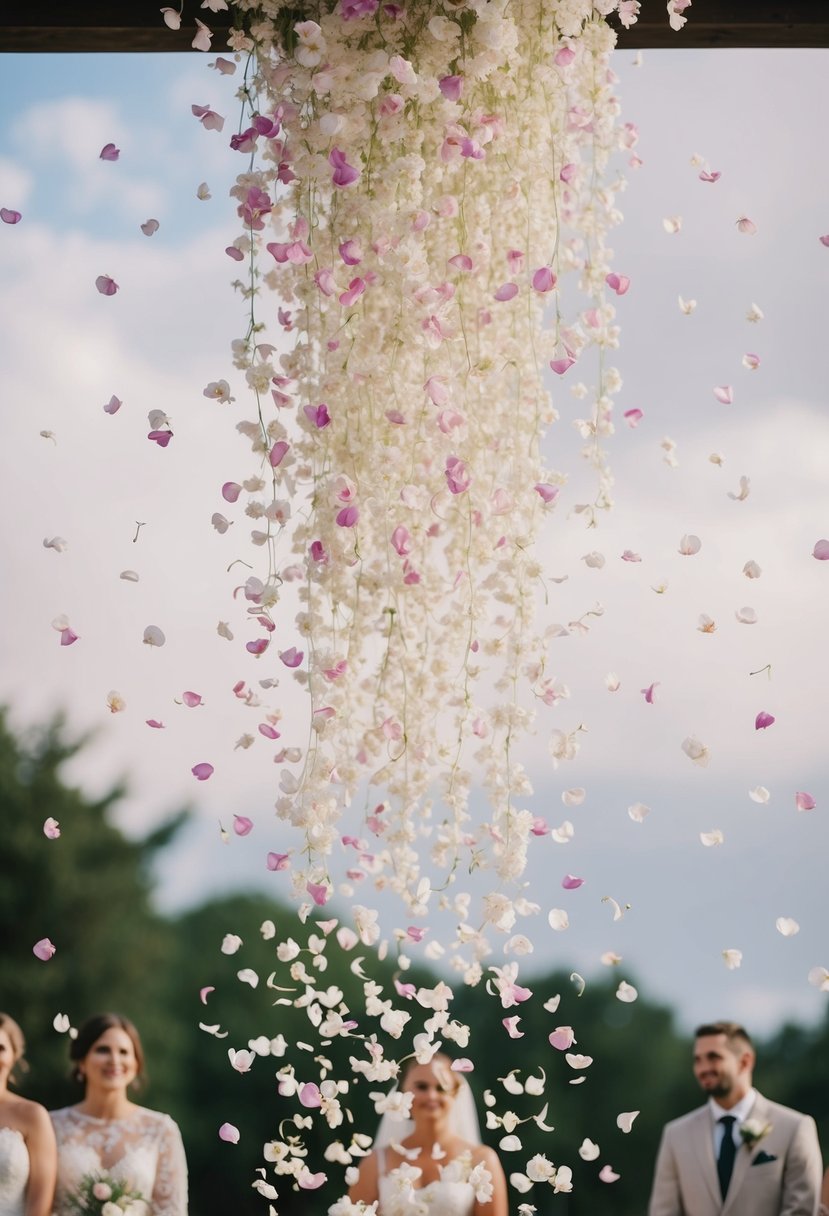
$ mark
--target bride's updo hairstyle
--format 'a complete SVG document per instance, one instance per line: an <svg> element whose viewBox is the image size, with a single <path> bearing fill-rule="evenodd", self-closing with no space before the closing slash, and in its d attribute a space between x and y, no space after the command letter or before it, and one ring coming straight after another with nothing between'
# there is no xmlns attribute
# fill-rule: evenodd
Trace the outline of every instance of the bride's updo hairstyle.
<svg viewBox="0 0 829 1216"><path fill-rule="evenodd" d="M82 1082L84 1078L80 1065L94 1045L108 1029L119 1029L126 1033L132 1042L137 1066L135 1084L140 1085L144 1078L144 1054L139 1034L133 1023L123 1015L116 1013L105 1013L91 1016L79 1028L76 1038L70 1040L69 1056L73 1065L72 1076L75 1081Z"/></svg>
<svg viewBox="0 0 829 1216"><path fill-rule="evenodd" d="M13 1065L9 1075L9 1081L13 1083L19 1079L16 1075L18 1071L23 1072L28 1071L28 1065L24 1059L25 1049L25 1039L19 1024L9 1015L0 1011L0 1030L5 1031L9 1039L14 1057Z"/></svg>

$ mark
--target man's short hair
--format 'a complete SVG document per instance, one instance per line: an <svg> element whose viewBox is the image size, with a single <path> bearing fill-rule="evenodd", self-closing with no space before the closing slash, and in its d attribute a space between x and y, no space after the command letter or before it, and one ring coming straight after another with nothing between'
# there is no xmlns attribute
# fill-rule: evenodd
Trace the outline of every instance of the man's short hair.
<svg viewBox="0 0 829 1216"><path fill-rule="evenodd" d="M753 1051L754 1047L750 1035L741 1024L730 1021L723 1020L699 1026L695 1031L695 1038L710 1036L725 1035L732 1050L740 1051L747 1048Z"/></svg>

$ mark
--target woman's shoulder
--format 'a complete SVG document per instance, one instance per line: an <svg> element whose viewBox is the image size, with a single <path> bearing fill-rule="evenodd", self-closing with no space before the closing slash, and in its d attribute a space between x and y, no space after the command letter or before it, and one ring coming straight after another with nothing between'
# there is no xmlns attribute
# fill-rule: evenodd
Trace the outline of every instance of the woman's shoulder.
<svg viewBox="0 0 829 1216"><path fill-rule="evenodd" d="M500 1160L495 1150L490 1147L483 1144L474 1144L467 1147L474 1165L483 1164L491 1169L493 1165L500 1167Z"/></svg>
<svg viewBox="0 0 829 1216"><path fill-rule="evenodd" d="M0 1114L4 1123L8 1126L16 1128L25 1134L30 1131L38 1129L49 1123L49 1116L46 1108L36 1101L17 1095L8 1094L3 1104Z"/></svg>

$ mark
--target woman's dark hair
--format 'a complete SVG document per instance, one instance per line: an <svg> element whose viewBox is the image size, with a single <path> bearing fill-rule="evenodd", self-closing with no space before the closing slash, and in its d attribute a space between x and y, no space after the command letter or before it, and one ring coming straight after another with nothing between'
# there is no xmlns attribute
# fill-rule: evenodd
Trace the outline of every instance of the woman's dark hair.
<svg viewBox="0 0 829 1216"><path fill-rule="evenodd" d="M14 1056L14 1063L9 1075L10 1082L14 1082L19 1079L16 1075L18 1071L27 1071L28 1066L24 1058L25 1050L25 1039L19 1024L9 1015L0 1011L0 1030L5 1031L9 1039Z"/></svg>
<svg viewBox="0 0 829 1216"><path fill-rule="evenodd" d="M144 1054L139 1034L133 1023L123 1015L116 1013L105 1013L91 1016L81 1025L75 1038L70 1041L69 1056L75 1066L72 1074L75 1081L83 1081L83 1075L79 1066L97 1041L108 1029L119 1029L125 1032L132 1042L137 1064L136 1082L144 1079Z"/></svg>

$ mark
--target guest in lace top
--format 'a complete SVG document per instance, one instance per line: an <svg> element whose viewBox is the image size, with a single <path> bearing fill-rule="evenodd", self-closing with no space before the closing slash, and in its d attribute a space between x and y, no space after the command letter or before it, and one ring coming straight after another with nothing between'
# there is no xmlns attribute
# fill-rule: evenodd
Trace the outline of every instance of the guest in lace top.
<svg viewBox="0 0 829 1216"><path fill-rule="evenodd" d="M76 1105L51 1113L58 1146L57 1198L54 1216L72 1216L72 1198L97 1180L113 1191L113 1198L123 1195L133 1200L133 1216L187 1216L187 1175L185 1155L179 1129L169 1116L132 1103L127 1089L142 1076L144 1063L140 1039L132 1022L118 1014L104 1014L88 1018L69 1047L75 1078L85 1086L84 1098Z"/></svg>
<svg viewBox="0 0 829 1216"><path fill-rule="evenodd" d="M54 1137L47 1113L41 1105L9 1092L8 1087L16 1067L22 1065L25 1045L20 1026L8 1015L0 1012L0 1213L4 1216L50 1216L55 1185L56 1158Z"/></svg>
<svg viewBox="0 0 829 1216"><path fill-rule="evenodd" d="M399 1085L402 1095L412 1095L408 1120L390 1122L385 1114L375 1140L374 1151L362 1160L358 1180L348 1193L352 1202L378 1203L380 1216L508 1216L508 1204L505 1176L495 1151L481 1144L473 1098L465 1079L451 1068L452 1060L439 1052L427 1065L410 1060L402 1073Z"/></svg>

